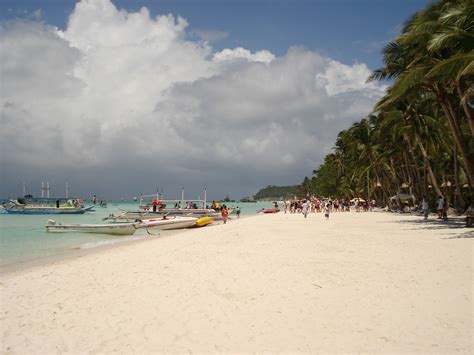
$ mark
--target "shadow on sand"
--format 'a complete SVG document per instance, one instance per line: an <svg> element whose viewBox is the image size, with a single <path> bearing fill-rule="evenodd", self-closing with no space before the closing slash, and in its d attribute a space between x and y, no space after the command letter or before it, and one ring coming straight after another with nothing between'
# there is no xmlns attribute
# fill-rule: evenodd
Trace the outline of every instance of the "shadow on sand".
<svg viewBox="0 0 474 355"><path fill-rule="evenodd" d="M474 228L470 227L466 227L466 220L464 216L451 216L446 220L439 219L435 216L431 216L426 220L420 215L406 214L407 217L411 217L415 216L420 218L418 219L412 219L414 218L399 220L394 223L398 223L408 225L416 226L418 227L413 229L419 229L438 230L443 229L454 230L459 230L459 235L450 237L442 238L445 239L455 239L470 238L474 238ZM404 214L400 214L400 216L404 217Z"/></svg>

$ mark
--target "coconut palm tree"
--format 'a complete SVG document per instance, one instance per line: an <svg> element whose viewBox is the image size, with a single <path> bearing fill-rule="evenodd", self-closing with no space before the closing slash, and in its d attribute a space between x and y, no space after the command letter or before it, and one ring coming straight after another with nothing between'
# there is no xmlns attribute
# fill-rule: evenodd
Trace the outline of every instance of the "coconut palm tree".
<svg viewBox="0 0 474 355"><path fill-rule="evenodd" d="M443 111L460 154L471 185L474 188L474 165L468 141L473 135L473 129L472 117L468 103L468 97L471 90L466 90L466 83L470 83L469 79L472 69L474 28L472 24L473 10L472 1L439 1L414 15L406 24L397 40L387 46L384 50L384 68L374 71L369 80L395 79L388 93L387 102L395 102L414 95L426 96L434 95L437 104ZM464 127L466 122L471 128L471 134L467 137ZM466 117L465 122L457 104L461 103ZM455 14L463 12L462 20L457 19Z"/></svg>

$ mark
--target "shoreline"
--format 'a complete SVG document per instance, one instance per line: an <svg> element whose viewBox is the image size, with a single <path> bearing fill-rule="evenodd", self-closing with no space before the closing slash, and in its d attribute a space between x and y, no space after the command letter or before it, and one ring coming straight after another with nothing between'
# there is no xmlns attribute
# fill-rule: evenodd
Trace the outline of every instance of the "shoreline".
<svg viewBox="0 0 474 355"><path fill-rule="evenodd" d="M2 351L7 353L70 352L185 352L437 352L467 354L472 352L472 329L473 230L459 227L455 220L450 226L434 220L425 222L422 217L374 212L359 213L333 213L327 222L321 214L312 214L306 219L296 214L254 216L211 227L184 231L165 238L153 238L144 243L122 245L76 258L3 275L0 287L3 296L2 329Z"/></svg>
<svg viewBox="0 0 474 355"><path fill-rule="evenodd" d="M14 262L0 266L0 276L2 276L18 272L22 272L31 269L43 266L52 265L87 256L88 254L101 253L118 248L125 247L125 248L136 243L148 242L158 238L171 237L177 234L184 233L194 229L190 228L185 229L162 231L153 231L153 233L165 233L162 235L154 235L150 236L145 233L140 234L137 239L120 241L120 237L117 237L116 242L108 244L107 243L88 248L75 247L67 249L63 249L60 254L42 256L32 260ZM251 217L259 217L256 215L241 215L240 219L245 219ZM213 225L205 227L213 227L223 223L219 221ZM131 236L124 236L124 238L138 237L136 234ZM235 217L231 217L230 222L231 223L238 218ZM66 238L68 233L63 233Z"/></svg>

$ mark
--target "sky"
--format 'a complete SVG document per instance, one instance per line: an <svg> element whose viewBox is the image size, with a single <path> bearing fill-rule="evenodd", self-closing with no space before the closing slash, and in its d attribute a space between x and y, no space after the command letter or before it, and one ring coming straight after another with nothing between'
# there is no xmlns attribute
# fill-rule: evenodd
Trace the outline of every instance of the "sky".
<svg viewBox="0 0 474 355"><path fill-rule="evenodd" d="M24 182L29 193L39 196L41 181L50 181L51 195L63 197L67 180L72 194L88 198L94 194L105 199L129 198L162 190L168 198L179 198L183 187L188 198L202 197L205 188L210 199L220 199L227 195L235 199L254 194L266 185L297 185L316 168L331 150L339 132L369 114L373 106L384 94L388 83L365 83L369 73L381 65L380 49L398 34L404 21L429 2L418 0L266 0L166 0L1 0L0 5L0 179L0 198L20 196Z"/></svg>

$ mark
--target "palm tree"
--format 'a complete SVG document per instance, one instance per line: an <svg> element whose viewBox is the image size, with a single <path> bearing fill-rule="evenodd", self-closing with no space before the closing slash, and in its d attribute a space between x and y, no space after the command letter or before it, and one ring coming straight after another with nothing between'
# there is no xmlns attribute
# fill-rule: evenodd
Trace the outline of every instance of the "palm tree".
<svg viewBox="0 0 474 355"><path fill-rule="evenodd" d="M417 95L423 98L433 94L437 104L443 111L456 144L459 150L471 186L474 187L474 164L463 126L462 116L455 102L461 103L466 117L466 121L471 129L470 137L472 139L474 126L469 106L467 102L471 91L464 89L474 68L472 64L473 52L472 39L474 38L473 13L472 1L464 1L440 1L417 13L408 21L397 40L387 46L384 50L384 68L377 70L369 77L369 81L374 80L395 79L394 83L389 90L386 101L392 103ZM456 18L455 13L463 13L462 19Z"/></svg>

